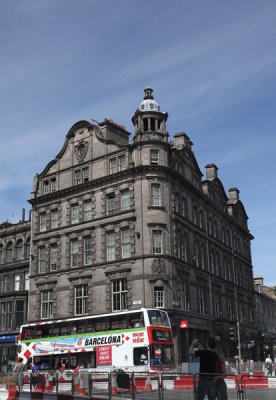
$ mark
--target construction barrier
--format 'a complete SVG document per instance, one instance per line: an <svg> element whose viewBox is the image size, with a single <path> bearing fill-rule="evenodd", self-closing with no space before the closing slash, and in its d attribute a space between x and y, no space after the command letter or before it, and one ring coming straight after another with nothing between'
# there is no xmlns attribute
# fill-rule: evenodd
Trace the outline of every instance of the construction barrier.
<svg viewBox="0 0 276 400"><path fill-rule="evenodd" d="M218 390L218 384L221 390L227 391L228 400L252 400L257 398L272 399L276 398L276 377L268 377L261 371L253 373L242 373L238 375L222 374L207 374L207 381L205 374L143 372L131 372L127 373L121 370L116 370L112 372L89 372L84 370L77 373L71 371L61 372L48 371L44 373L40 373L40 377L35 389L31 385L30 375L22 374L22 390L18 391L15 384L19 382L13 375L0 376L0 400L34 399L51 400L73 400L82 398L107 400L125 397L134 400L138 399L165 400L178 399L193 400L197 391L200 386L208 384ZM9 390L5 389L9 386Z"/></svg>

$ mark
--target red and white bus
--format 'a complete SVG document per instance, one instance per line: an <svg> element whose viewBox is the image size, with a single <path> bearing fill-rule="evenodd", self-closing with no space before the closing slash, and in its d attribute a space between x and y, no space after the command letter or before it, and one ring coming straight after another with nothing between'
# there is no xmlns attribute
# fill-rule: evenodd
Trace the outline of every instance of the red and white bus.
<svg viewBox="0 0 276 400"><path fill-rule="evenodd" d="M26 363L31 360L36 362L41 370L56 370L60 368L61 364L65 364L66 369L73 369L82 364L85 369L111 370L118 368L128 371L174 370L172 331L168 315L164 310L143 308L138 310L59 320L41 321L24 325L21 328L18 340L19 352L18 356Z"/></svg>

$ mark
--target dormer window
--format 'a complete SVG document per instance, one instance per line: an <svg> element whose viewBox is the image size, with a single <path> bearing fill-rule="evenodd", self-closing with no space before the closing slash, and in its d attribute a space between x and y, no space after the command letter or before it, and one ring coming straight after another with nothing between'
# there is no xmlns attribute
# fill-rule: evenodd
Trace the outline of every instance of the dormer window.
<svg viewBox="0 0 276 400"><path fill-rule="evenodd" d="M76 185L80 184L89 180L89 168L87 167L80 169L74 171L74 184Z"/></svg>
<svg viewBox="0 0 276 400"><path fill-rule="evenodd" d="M50 181L50 191L52 192L56 191L57 187L56 189L56 178L52 178Z"/></svg>
<svg viewBox="0 0 276 400"><path fill-rule="evenodd" d="M49 181L47 180L46 179L43 183L43 194L45 194L49 193Z"/></svg>

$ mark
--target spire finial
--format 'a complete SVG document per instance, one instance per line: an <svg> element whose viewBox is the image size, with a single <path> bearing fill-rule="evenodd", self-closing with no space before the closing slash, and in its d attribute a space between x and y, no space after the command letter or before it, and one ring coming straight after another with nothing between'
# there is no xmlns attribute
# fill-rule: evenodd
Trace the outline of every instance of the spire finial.
<svg viewBox="0 0 276 400"><path fill-rule="evenodd" d="M152 96L153 90L150 86L146 86L145 90L144 88L144 93L145 93L144 97L145 101L147 99L154 99L153 94Z"/></svg>

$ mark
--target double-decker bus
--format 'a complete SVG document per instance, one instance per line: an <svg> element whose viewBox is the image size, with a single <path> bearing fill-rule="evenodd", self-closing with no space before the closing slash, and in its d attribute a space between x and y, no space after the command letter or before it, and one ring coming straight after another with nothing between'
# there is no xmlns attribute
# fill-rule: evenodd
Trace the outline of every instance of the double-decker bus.
<svg viewBox="0 0 276 400"><path fill-rule="evenodd" d="M172 331L168 315L165 311L158 309L147 309L143 308L138 310L59 320L43 321L28 324L21 327L18 339L19 356L26 363L31 360L37 364L41 370L58 370L63 363L67 369L72 369L81 365L86 369L111 370L118 368L128 371L139 371L170 370L174 369Z"/></svg>

